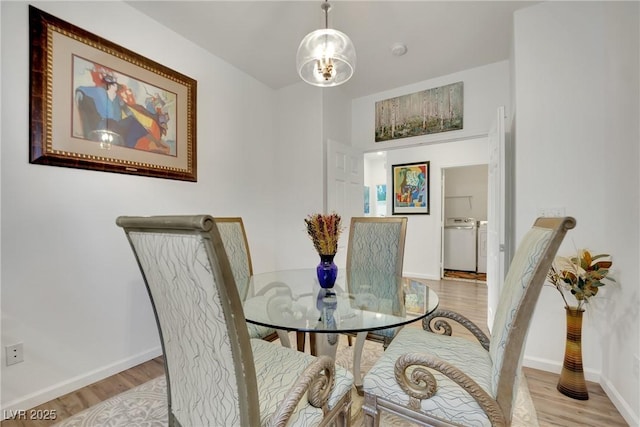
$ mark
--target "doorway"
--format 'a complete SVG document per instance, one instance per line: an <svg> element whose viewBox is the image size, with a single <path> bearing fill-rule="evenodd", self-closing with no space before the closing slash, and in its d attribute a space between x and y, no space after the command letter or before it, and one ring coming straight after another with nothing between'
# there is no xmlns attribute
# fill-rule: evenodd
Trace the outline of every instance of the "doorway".
<svg viewBox="0 0 640 427"><path fill-rule="evenodd" d="M442 168L442 211L443 224L442 253L443 267L441 273L442 279L456 279L480 281L486 282L486 232L488 213L488 164L473 165Z"/></svg>
<svg viewBox="0 0 640 427"><path fill-rule="evenodd" d="M430 208L428 213L402 214L408 217L407 233L403 271L406 276L434 280L441 280L442 254L441 234L443 222L442 213L442 197L441 190L442 168L447 167L488 164L488 144L486 136L438 144L407 147L386 150L379 154L373 151L364 153L365 192L369 195L368 200L369 216L392 215L394 198L392 170L394 165L400 165L415 162L429 162L428 197ZM382 185L386 185L386 193L377 189ZM384 195L383 200L377 200L377 194ZM489 180L485 174L484 182Z"/></svg>
<svg viewBox="0 0 640 427"><path fill-rule="evenodd" d="M365 178L364 199L364 215L374 217L382 217L390 215L388 207L389 206L388 197L388 186L387 153L383 151L364 153L364 171Z"/></svg>

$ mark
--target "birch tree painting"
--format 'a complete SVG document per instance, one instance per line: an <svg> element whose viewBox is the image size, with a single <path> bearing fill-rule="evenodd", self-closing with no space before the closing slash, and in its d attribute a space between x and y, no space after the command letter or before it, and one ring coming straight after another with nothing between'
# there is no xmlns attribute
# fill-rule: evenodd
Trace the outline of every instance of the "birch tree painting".
<svg viewBox="0 0 640 427"><path fill-rule="evenodd" d="M376 102L375 131L375 141L377 142L462 129L463 125L463 81L447 85Z"/></svg>

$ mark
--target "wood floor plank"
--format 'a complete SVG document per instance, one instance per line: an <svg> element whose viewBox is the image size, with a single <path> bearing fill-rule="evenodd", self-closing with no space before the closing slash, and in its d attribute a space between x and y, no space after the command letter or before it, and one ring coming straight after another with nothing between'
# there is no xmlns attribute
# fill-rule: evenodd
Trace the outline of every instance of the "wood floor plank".
<svg viewBox="0 0 640 427"><path fill-rule="evenodd" d="M523 370L528 381L531 396L538 415L540 426L561 426L572 427L591 426L595 427L606 426L624 426L628 425L612 403L600 385L592 382L586 382L589 394L589 400L583 401L572 399L558 392L556 386L560 375L525 367Z"/></svg>
<svg viewBox="0 0 640 427"><path fill-rule="evenodd" d="M529 368L524 368L532 399L537 412L540 427L615 427L628 425L607 396L599 384L588 382L589 400L585 401L574 400L559 393L555 388L560 375ZM46 427L110 397L164 374L163 357L158 357L135 367L41 405L33 409L45 409L56 410L57 416L56 421L24 420L5 420L0 423L0 427ZM466 316L488 333L486 325L486 311L487 289L485 283L453 280L436 281L420 279L413 279L427 283L440 297L440 308L456 311ZM471 336L465 329L453 324L455 334ZM420 322L416 322L413 327L420 327Z"/></svg>

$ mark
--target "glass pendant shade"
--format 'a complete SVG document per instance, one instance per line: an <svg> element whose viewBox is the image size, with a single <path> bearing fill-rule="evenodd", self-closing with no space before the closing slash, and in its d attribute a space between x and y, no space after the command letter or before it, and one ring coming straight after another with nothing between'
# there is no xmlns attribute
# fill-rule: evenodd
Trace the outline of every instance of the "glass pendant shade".
<svg viewBox="0 0 640 427"><path fill-rule="evenodd" d="M347 35L337 30L326 28L314 31L308 34L301 42L298 49L296 59L298 73L303 80L312 85L323 87L337 86L349 80L354 73L356 62L356 54L354 45Z"/></svg>

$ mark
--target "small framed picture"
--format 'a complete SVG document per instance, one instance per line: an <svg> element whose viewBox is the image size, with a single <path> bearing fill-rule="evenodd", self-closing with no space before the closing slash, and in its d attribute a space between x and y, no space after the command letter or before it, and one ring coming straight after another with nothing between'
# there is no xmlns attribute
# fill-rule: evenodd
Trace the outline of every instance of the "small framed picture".
<svg viewBox="0 0 640 427"><path fill-rule="evenodd" d="M430 214L430 190L429 185L430 165L430 161L392 165L392 185L393 187L392 214L396 215L417 214Z"/></svg>

